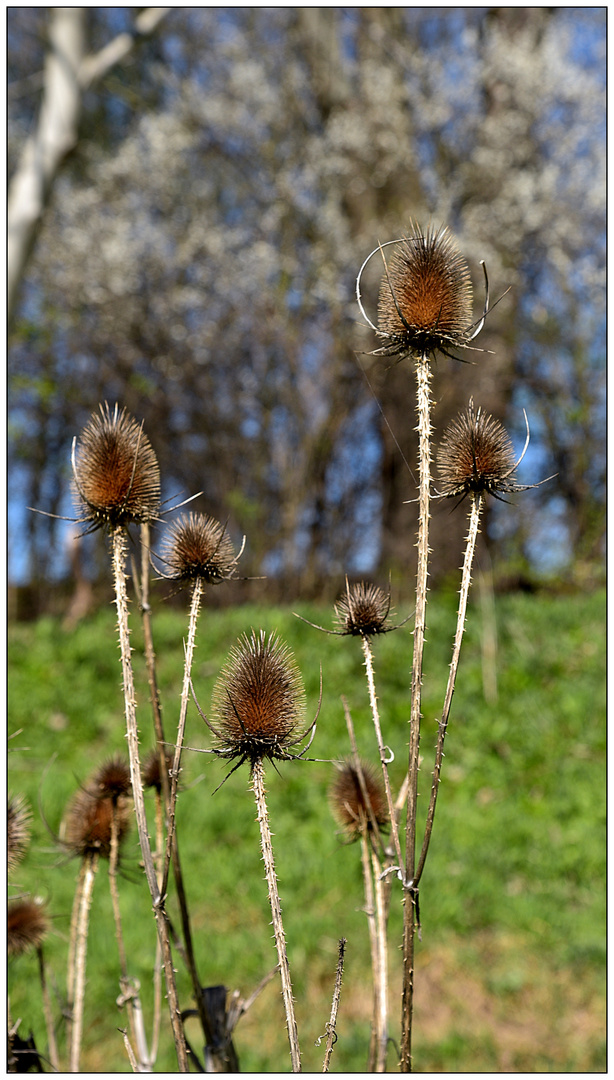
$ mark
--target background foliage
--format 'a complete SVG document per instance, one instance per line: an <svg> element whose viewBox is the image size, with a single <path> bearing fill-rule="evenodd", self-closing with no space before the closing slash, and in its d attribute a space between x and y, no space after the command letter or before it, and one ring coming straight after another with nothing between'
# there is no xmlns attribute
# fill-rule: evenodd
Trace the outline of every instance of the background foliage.
<svg viewBox="0 0 614 1080"><path fill-rule="evenodd" d="M483 622L475 592L463 646L462 675L455 693L433 843L421 889L422 943L417 946L415 1053L419 1071L602 1071L605 1067L605 706L604 593L586 595L507 595L496 598L498 701L484 702L483 645L491 626ZM328 1019L338 937L349 939L333 1071L365 1070L371 1001L367 935L358 848L341 843L326 799L333 765L323 761L288 763L268 772L269 805L305 1070L319 1071L324 1049L313 1046ZM109 608L68 631L52 618L11 626L9 686L11 786L38 803L56 834L68 798L106 757L125 748L113 612ZM212 796L224 773L224 764L207 756L185 753L177 822L199 966L206 985L220 982L247 995L276 962L253 803L243 768ZM283 608L247 606L202 614L194 672L194 687L206 711L217 672L240 633L250 626L277 629L293 648L305 680L309 707L315 713L319 691L319 664L323 664L324 696L312 756L337 760L349 751L340 694L350 702L361 753L377 759L359 642L345 638L325 638ZM118 971L104 865L97 878L88 965L84 1069L129 1071L118 1029L126 1021L116 1010ZM66 943L77 865L56 852L37 811L31 848L17 875L19 887L48 896L54 928L46 946L60 1005L65 984ZM408 735L407 687L411 648L409 627L376 641L375 662L384 737L397 755L390 771L396 788L405 772ZM429 647L424 679L421 793L427 793L436 727L447 674L456 599L452 592L433 595L429 608ZM141 980L145 1014L150 1019L155 929L134 835L126 850L121 893L130 970ZM273 981L235 1032L243 1071L276 1071L289 1065L279 984ZM186 623L156 598L153 627L166 729L176 722ZM12 960L9 971L12 1014L45 1045L34 957ZM399 1037L401 909L398 894L391 911L391 1034ZM139 630L133 636L142 748L153 743ZM210 746L210 735L190 704L186 742L192 747ZM301 604L300 613L328 626L333 611ZM164 1038L157 1068L174 1069L170 1038ZM190 984L178 963L181 1007L190 1005Z"/></svg>
<svg viewBox="0 0 614 1080"><path fill-rule="evenodd" d="M25 506L69 514L69 444L100 400L119 401L144 421L160 459L168 495L205 489L208 510L249 538L246 566L306 595L331 574L378 569L406 574L408 540L415 532L414 482L403 460L415 461L412 370L369 357L374 341L359 324L353 288L357 270L376 242L404 234L410 219L449 223L471 265L478 315L482 305L479 259L486 259L495 297L511 284L512 291L490 316L472 367L438 361L434 382L436 432L471 396L505 422L522 445L526 406L534 438L519 479L529 483L555 472L556 480L528 496L514 515L492 514L485 535L495 561L513 555L538 569L582 567L604 556L604 160L605 10L598 8L276 8L172 8L156 30L82 95L78 137L51 187L13 317L10 351L10 555L13 580L42 582L67 573L66 525L25 512ZM55 9L9 9L9 158L12 179L45 95L44 59ZM86 58L133 25L133 8L75 8ZM434 575L456 570L462 521L442 516L433 523ZM379 272L374 263L364 296L373 312Z"/></svg>

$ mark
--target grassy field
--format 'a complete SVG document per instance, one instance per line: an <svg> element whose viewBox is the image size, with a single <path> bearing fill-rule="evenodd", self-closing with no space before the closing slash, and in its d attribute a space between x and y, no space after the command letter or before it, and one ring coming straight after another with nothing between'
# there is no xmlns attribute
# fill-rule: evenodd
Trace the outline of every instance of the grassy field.
<svg viewBox="0 0 614 1080"><path fill-rule="evenodd" d="M421 888L422 942L417 945L414 1057L416 1071L604 1071L605 1060L605 597L602 591L587 596L507 595L496 598L497 699L484 701L481 619L477 598L471 605L451 718L433 840ZM69 632L52 618L9 627L9 736L9 791L26 793L36 812L30 849L9 891L30 890L47 897L54 924L46 948L59 1010L65 986L69 919L78 865L59 850L43 825L37 802L56 835L68 798L107 756L126 749L114 613L108 608ZM370 972L358 847L342 843L327 802L334 766L325 762L290 762L268 772L269 807L305 1072L322 1070L323 1046L314 1045L328 1021L339 937L347 937L346 962L332 1071L364 1071L370 1028ZM178 832L201 980L206 985L223 983L247 996L276 962L254 805L244 766L213 797L225 764L208 755L185 753L178 813ZM315 714L323 665L323 703L311 757L337 760L349 752L340 694L348 696L362 755L377 760L359 642L321 635L283 609L242 607L202 614L194 673L195 690L206 711L217 672L238 635L251 627L278 630L293 649L305 679L309 713ZM117 1009L118 967L105 864L97 876L88 955L83 1071L130 1071L118 1029L127 1022ZM384 737L396 754L390 773L396 790L406 769L409 672L412 646L411 624L374 642L376 673ZM441 710L455 620L455 596L430 597L423 699L421 806L428 795L437 717ZM144 1012L150 1029L155 930L134 832L125 849L121 896L130 972L141 981ZM289 1055L278 979L270 982L234 1032L242 1071L290 1071ZM160 603L153 615L166 734L176 727L186 620ZM45 1046L35 955L26 955L9 962L10 1013ZM393 895L390 921L391 1035L400 1039L401 894ZM133 635L142 747L153 745L140 633L136 620ZM191 703L186 740L191 747L211 746L210 735ZM173 1072L176 1066L166 1014L156 1070ZM190 984L178 959L178 985L183 1009L191 1006ZM302 605L297 610L322 625L331 625L330 611ZM396 1053L391 1047L388 1068L395 1070ZM168 910L177 917L172 890Z"/></svg>

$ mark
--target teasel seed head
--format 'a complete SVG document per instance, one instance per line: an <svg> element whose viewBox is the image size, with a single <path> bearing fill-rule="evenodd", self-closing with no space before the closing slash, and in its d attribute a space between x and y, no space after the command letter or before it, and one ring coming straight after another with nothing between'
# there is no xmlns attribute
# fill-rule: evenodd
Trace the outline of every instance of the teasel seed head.
<svg viewBox="0 0 614 1080"><path fill-rule="evenodd" d="M341 766L329 790L329 797L333 814L351 839L357 838L365 824L368 831L373 829L371 814L365 799L356 764L349 758ZM389 818L383 782L371 764L360 758L360 766L363 774L365 787L372 814L380 828L388 824Z"/></svg>
<svg viewBox="0 0 614 1080"><path fill-rule="evenodd" d="M395 628L385 626L390 612L390 596L377 586L363 582L350 585L346 582L346 591L334 606L336 621L340 633L346 635L359 635L369 637Z"/></svg>
<svg viewBox="0 0 614 1080"><path fill-rule="evenodd" d="M8 906L8 934L7 943L9 956L18 956L29 950L38 948L41 944L49 929L49 922L43 901L39 898L22 898L11 902Z"/></svg>
<svg viewBox="0 0 614 1080"><path fill-rule="evenodd" d="M162 556L171 578L181 581L193 581L199 577L209 584L215 584L231 577L236 567L237 557L232 543L224 527L214 518L204 514L191 512L180 516L171 526L162 547Z"/></svg>
<svg viewBox="0 0 614 1080"><path fill-rule="evenodd" d="M116 802L122 796L128 796L131 792L131 779L129 762L120 755L114 755L101 765L92 778L91 787L91 793L102 799L108 798Z"/></svg>
<svg viewBox="0 0 614 1080"><path fill-rule="evenodd" d="M449 349L465 347L469 339L472 322L472 285L468 266L447 228L421 230L413 221L408 236L395 247L381 282L378 307L378 330L388 341L383 351L392 354L429 354L439 350L447 354Z"/></svg>
<svg viewBox="0 0 614 1080"><path fill-rule="evenodd" d="M513 478L513 473L517 465L511 440L503 425L480 409L475 410L473 399L470 399L467 409L450 422L444 434L437 453L437 461L441 494L447 497L463 496L470 493L479 494L489 493L497 496L497 492L514 492L522 489Z"/></svg>
<svg viewBox="0 0 614 1080"><path fill-rule="evenodd" d="M76 794L69 805L63 825L61 840L66 849L79 856L96 853L105 858L109 858L111 847L113 813L116 817L118 844L121 845L129 830L131 821L131 810L130 801L126 794L110 794L98 784L97 773L88 786L80 789Z"/></svg>
<svg viewBox="0 0 614 1080"><path fill-rule="evenodd" d="M233 650L214 687L212 703L212 728L220 744L216 751L221 756L249 760L252 765L259 759L288 759L294 757L292 750L306 735L303 725L305 694L301 675L290 649L273 633L267 637L263 629L241 637Z"/></svg>
<svg viewBox="0 0 614 1080"><path fill-rule="evenodd" d="M32 812L24 796L20 794L9 796L7 811L7 863L9 873L13 871L23 858L29 842L32 817Z"/></svg>
<svg viewBox="0 0 614 1080"><path fill-rule="evenodd" d="M123 408L120 413L117 404L112 411L106 402L100 409L100 414L94 413L74 444L73 457L73 493L80 522L88 523L88 531L104 528L110 531L125 527L132 522L151 522L157 518L160 504L160 473L156 455L140 424Z"/></svg>
<svg viewBox="0 0 614 1080"><path fill-rule="evenodd" d="M158 751L154 747L146 756L143 762L142 773L143 786L146 788L153 788L160 793L162 787L162 781L160 767L160 757ZM165 751L165 760L168 774L173 764L173 755L170 751Z"/></svg>

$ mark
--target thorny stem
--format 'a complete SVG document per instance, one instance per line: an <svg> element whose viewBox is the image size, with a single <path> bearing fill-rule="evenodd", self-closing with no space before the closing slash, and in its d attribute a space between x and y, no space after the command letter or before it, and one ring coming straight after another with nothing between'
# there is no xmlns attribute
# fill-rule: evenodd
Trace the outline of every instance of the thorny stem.
<svg viewBox="0 0 614 1080"><path fill-rule="evenodd" d="M178 1062L180 1072L189 1072L189 1066L174 973L168 924L164 907L165 896L159 890L150 846L144 801L139 754L139 743L136 716L136 708L129 638L128 609L125 572L126 552L126 539L122 530L118 528L111 534L112 548L112 564L118 620L118 627L122 666L126 724L133 796L139 840L145 872L151 896L162 953L170 1015Z"/></svg>
<svg viewBox="0 0 614 1080"><path fill-rule="evenodd" d="M365 634L361 635L373 722L377 740L382 770L392 834L398 867L402 868L403 863L398 832L398 825L391 791L386 758L386 749L384 745L381 728L375 686L372 648L370 640Z"/></svg>
<svg viewBox="0 0 614 1080"><path fill-rule="evenodd" d="M261 838L261 843L273 923L275 940L280 968L283 996L293 1073L301 1072L301 1061L289 966L274 862L264 783L264 768L261 760L257 760L253 766L251 779L256 802Z"/></svg>
<svg viewBox="0 0 614 1080"><path fill-rule="evenodd" d="M346 940L344 937L339 940L339 954L330 1017L327 1027L327 1041L322 1073L328 1072L331 1057L336 1038L336 1021L340 998Z"/></svg>
<svg viewBox="0 0 614 1080"><path fill-rule="evenodd" d="M427 856L433 826L443 755L443 749L456 678L464 629L472 566L479 529L479 523L483 502L483 494L470 493L471 505L469 517L469 524L462 573L456 631L447 686L441 719L439 723L434 770L423 844L414 880L415 886L419 883Z"/></svg>
<svg viewBox="0 0 614 1080"><path fill-rule="evenodd" d="M411 889L415 866L415 857L421 705L422 665L425 632L429 549L428 542L430 507L430 387L431 373L428 355L424 354L416 359L418 431L419 435L419 516L415 622L411 690L410 738L408 774L409 780L407 803L406 838L406 893L404 903L402 1031L400 1070L408 1073L412 1068L411 1040L412 1029L415 933L416 927L415 893Z"/></svg>
<svg viewBox="0 0 614 1080"><path fill-rule="evenodd" d="M98 866L99 856L97 852L84 855L84 870L76 932L74 964L74 1002L71 1041L69 1052L69 1072L80 1072L79 1064L83 1021L83 1013L85 986L85 977L89 916L95 877Z"/></svg>
<svg viewBox="0 0 614 1080"><path fill-rule="evenodd" d="M389 890L388 886L382 879L382 869L377 853L373 850L371 855L373 867L373 876L375 892L375 906L377 943L379 958L379 982L376 1009L376 1045L375 1072L385 1072L388 1040L388 969L387 946L387 913Z"/></svg>
<svg viewBox="0 0 614 1080"><path fill-rule="evenodd" d="M381 970L379 945L371 864L369 856L369 847L366 818L361 823L361 830L360 839L365 898L365 908L368 924L373 984L373 1009L371 1025L371 1036L367 1072L374 1072L379 1038L379 1030L378 1026Z"/></svg>
<svg viewBox="0 0 614 1080"><path fill-rule="evenodd" d="M74 1003L75 959L76 942L82 891L86 868L85 860L81 860L75 891L71 915L69 938L67 966L67 981L66 996L67 1000L66 1011L66 1041L67 1047L71 1047Z"/></svg>

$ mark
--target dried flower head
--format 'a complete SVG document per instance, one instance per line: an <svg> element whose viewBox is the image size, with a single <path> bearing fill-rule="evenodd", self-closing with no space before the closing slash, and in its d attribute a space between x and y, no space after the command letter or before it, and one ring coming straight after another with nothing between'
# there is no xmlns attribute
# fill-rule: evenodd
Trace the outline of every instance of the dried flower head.
<svg viewBox="0 0 614 1080"><path fill-rule="evenodd" d="M191 512L181 516L170 528L162 549L162 556L172 578L183 581L192 581L199 577L210 584L215 584L231 577L235 569L237 560L232 543L224 527L214 518L204 514Z"/></svg>
<svg viewBox="0 0 614 1080"><path fill-rule="evenodd" d="M274 634L268 636L263 630L240 637L214 687L212 703L213 722L210 726L222 746L215 750L221 756L254 762L266 758L288 759L296 756L291 751L307 734L302 725L305 707L305 695L301 675L290 649Z"/></svg>
<svg viewBox="0 0 614 1080"><path fill-rule="evenodd" d="M111 410L106 402L100 409L100 415L95 413L73 444L73 492L80 521L89 523L88 531L104 528L111 530L125 527L131 522L151 522L157 517L160 503L160 474L156 455L140 424L124 409L120 412L117 405Z"/></svg>
<svg viewBox="0 0 614 1080"><path fill-rule="evenodd" d="M386 621L390 612L390 595L385 593L378 586L362 582L349 585L346 579L346 591L334 606L337 625L341 634L370 636L387 632L395 627L386 627Z"/></svg>
<svg viewBox="0 0 614 1080"><path fill-rule="evenodd" d="M471 398L467 409L459 414L447 427L438 450L437 461L442 494L448 497L463 496L471 492L475 494L489 493L498 498L497 492L515 492L523 489L513 478L513 474L519 463L515 461L513 448L510 437L501 423L478 408L477 413Z"/></svg>
<svg viewBox="0 0 614 1080"><path fill-rule="evenodd" d="M384 787L382 781L371 764L360 758L360 767L364 781L364 791L361 783L358 769L352 760L345 761L339 770L330 788L329 797L333 814L348 834L353 839L360 835L362 829L373 830L372 817L380 828L385 826L389 820Z"/></svg>
<svg viewBox="0 0 614 1080"><path fill-rule="evenodd" d="M127 834L131 823L130 802L126 795L112 796L102 793L94 781L77 792L69 806L65 819L62 840L65 847L73 853L82 856L88 854L97 853L104 858L109 858L111 847L113 815L116 819L118 843L120 846Z"/></svg>
<svg viewBox="0 0 614 1080"><path fill-rule="evenodd" d="M469 340L472 321L472 284L467 264L445 226L436 231L430 226L425 233L413 222L410 233L395 249L381 283L378 307L378 331L386 340L385 352L389 354L417 353L423 355L439 350L448 355L449 348L465 348Z"/></svg>
<svg viewBox="0 0 614 1080"><path fill-rule="evenodd" d="M160 766L160 756L157 749L152 749L146 756L143 762L142 771L142 779L144 788L153 788L160 792L162 787L162 780ZM173 764L173 755L170 751L165 751L165 760L167 768L167 776L171 769Z"/></svg>
<svg viewBox="0 0 614 1080"><path fill-rule="evenodd" d="M9 795L7 811L7 861L9 874L20 863L25 853L29 841L32 815L30 807L23 795Z"/></svg>
<svg viewBox="0 0 614 1080"><path fill-rule="evenodd" d="M43 901L39 898L24 898L11 902L8 906L8 938L7 943L9 956L15 956L20 955L29 950L38 948L41 944L49 929L49 922Z"/></svg>
<svg viewBox="0 0 614 1080"><path fill-rule="evenodd" d="M114 755L100 766L93 778L91 784L91 792L96 794L100 799L109 798L113 801L117 801L122 796L130 795L131 789L131 779L129 762L120 755Z"/></svg>

